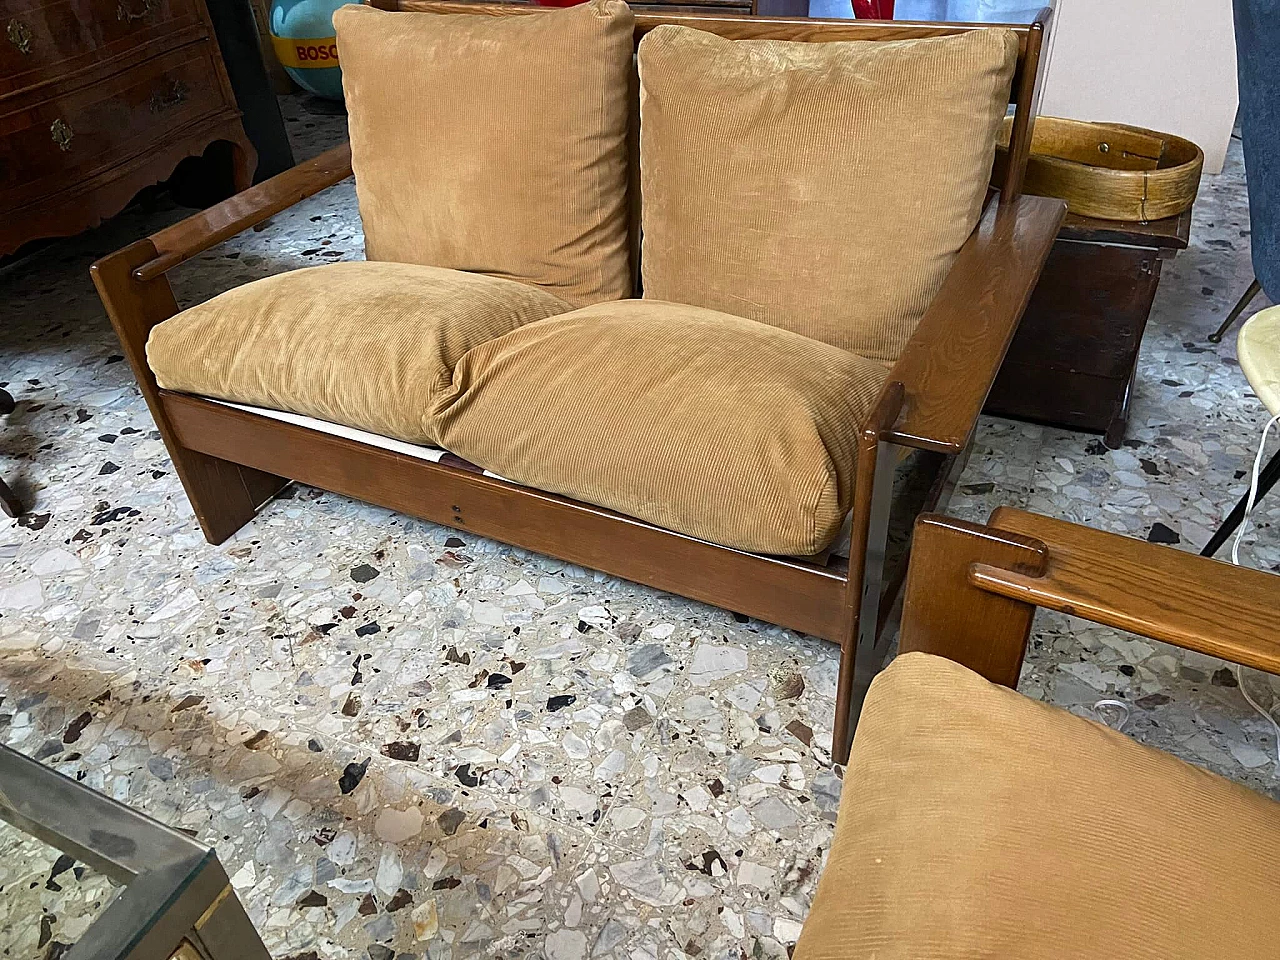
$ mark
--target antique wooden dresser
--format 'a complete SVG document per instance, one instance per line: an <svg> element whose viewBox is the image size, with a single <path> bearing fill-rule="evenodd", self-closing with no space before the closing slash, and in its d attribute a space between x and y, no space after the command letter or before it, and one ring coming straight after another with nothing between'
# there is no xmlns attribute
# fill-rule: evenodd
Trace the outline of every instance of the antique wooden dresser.
<svg viewBox="0 0 1280 960"><path fill-rule="evenodd" d="M74 234L121 210L142 187L168 179L183 158L200 156L218 140L236 190L250 185L256 157L245 133L203 0L0 0L0 227L0 256L11 253L30 239Z"/></svg>

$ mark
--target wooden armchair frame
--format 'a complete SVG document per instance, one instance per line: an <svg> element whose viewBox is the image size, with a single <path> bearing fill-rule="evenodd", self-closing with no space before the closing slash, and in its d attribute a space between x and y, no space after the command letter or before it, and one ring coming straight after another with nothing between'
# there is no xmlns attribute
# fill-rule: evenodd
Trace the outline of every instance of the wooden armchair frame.
<svg viewBox="0 0 1280 960"><path fill-rule="evenodd" d="M882 661L889 632L883 628L905 577L905 555L887 566L889 516L898 446L918 450L917 467L929 474L922 509L938 509L944 504L991 386L1056 235L1066 207L1059 201L1022 195L1049 11L1038 22L1010 27L1019 39L1018 67L1010 99L1015 108L1010 160L998 194L991 192L980 221L897 364L878 403L862 428L849 569L809 560L755 555L684 536L601 508L158 388L147 364L144 347L151 328L179 311L166 272L209 248L352 175L349 145L334 149L96 262L91 269L95 283L207 539L218 544L233 534L285 485L295 480L759 618L842 645L834 746L836 758L845 759L862 696ZM636 40L659 24L684 24L734 39L769 38L805 41L884 40L948 35L992 26L636 13ZM384 9L495 16L544 15L543 8L511 4L446 3L429 0L372 0Z"/></svg>
<svg viewBox="0 0 1280 960"><path fill-rule="evenodd" d="M1280 580L1278 576L1003 506L983 525L927 514L917 521L901 623L899 651L933 653L958 662L1001 685L1016 687L1035 609L1043 607L1279 675L1280 671Z"/></svg>

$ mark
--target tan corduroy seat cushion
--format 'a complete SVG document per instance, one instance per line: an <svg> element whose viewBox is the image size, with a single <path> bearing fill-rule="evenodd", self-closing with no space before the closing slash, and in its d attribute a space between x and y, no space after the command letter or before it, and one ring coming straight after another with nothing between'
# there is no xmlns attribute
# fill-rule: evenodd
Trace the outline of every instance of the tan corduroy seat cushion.
<svg viewBox="0 0 1280 960"><path fill-rule="evenodd" d="M623 0L594 0L567 10L506 17L470 16L381 11L354 3L340 8L334 16L349 123L353 166L368 258L455 268L536 284L577 306L633 295L628 235L628 150L634 18Z"/></svg>
<svg viewBox="0 0 1280 960"><path fill-rule="evenodd" d="M450 386L452 366L470 349L527 323L570 310L570 306L544 290L508 280L413 264L349 262L293 271L240 286L166 320L152 330L147 346L147 360L161 388L302 414L419 444L437 442L428 413L437 392Z"/></svg>
<svg viewBox="0 0 1280 960"><path fill-rule="evenodd" d="M794 957L798 960L1091 960L1098 957L1131 960L1264 960L1280 951L1280 806L1246 788L1132 741L1122 734L991 683L951 661L915 652L899 657L874 681L859 721L830 855Z"/></svg>
<svg viewBox="0 0 1280 960"><path fill-rule="evenodd" d="M980 215L1016 60L1018 41L1008 30L984 29L946 38L880 42L729 41L691 28L663 25L648 33L639 45L644 296L694 304L778 325L883 362L896 360Z"/></svg>
<svg viewBox="0 0 1280 960"><path fill-rule="evenodd" d="M829 545L851 503L858 429L886 376L872 361L777 328L701 308L643 300L599 304L525 327L471 350L455 367L452 393L440 395L437 429L445 448L505 477L545 491L563 494L683 533L740 549L779 554L813 554Z"/></svg>

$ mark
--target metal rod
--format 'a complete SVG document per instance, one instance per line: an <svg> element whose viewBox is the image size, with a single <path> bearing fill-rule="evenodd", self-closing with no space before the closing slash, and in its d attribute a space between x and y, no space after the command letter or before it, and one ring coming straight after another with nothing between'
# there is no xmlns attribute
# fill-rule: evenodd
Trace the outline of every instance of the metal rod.
<svg viewBox="0 0 1280 960"><path fill-rule="evenodd" d="M1261 290L1260 283L1255 276L1245 292L1235 305L1223 323L1214 334L1209 335L1208 340L1213 343L1220 343L1226 333Z"/></svg>
<svg viewBox="0 0 1280 960"><path fill-rule="evenodd" d="M1249 491L1246 492L1202 551L1201 556L1212 558L1243 521L1248 503ZM1259 476L1259 484L1255 504L1260 501L1280 479L1280 451L1277 451L1265 465Z"/></svg>

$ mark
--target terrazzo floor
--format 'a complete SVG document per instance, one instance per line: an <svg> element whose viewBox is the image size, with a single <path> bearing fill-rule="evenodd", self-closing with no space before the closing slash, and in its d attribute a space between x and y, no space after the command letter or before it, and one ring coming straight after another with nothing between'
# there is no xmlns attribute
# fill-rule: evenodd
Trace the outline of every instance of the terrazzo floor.
<svg viewBox="0 0 1280 960"><path fill-rule="evenodd" d="M22 520L0 524L0 740L214 845L275 958L544 957L548 959L785 956L799 933L832 831L842 779L828 756L837 655L821 641L312 489L292 488L224 546L205 544L87 276L90 261L184 215L164 199L149 199L95 230L0 268L0 372L19 403L0 437L0 468L31 508ZM975 520L1006 503L1195 551L1241 491L1263 417L1234 360L1232 345L1204 341L1251 276L1246 203L1238 142L1224 174L1204 181L1189 250L1167 265L1144 345L1128 442L1111 452L1091 435L985 418L952 512ZM1102 697L1130 704L1127 733L1280 799L1273 735L1221 662L1051 615L1040 616L1020 689L1088 716ZM173 275L179 300L187 304L259 276L361 254L361 232L349 181L200 257ZM300 160L339 139L343 122L285 104ZM1241 557L1262 569L1280 569L1280 496L1259 510L1260 530ZM37 957L74 938L77 912L46 900ZM1276 694L1265 676L1245 675L1264 703ZM30 876L0 865L0 887Z"/></svg>

